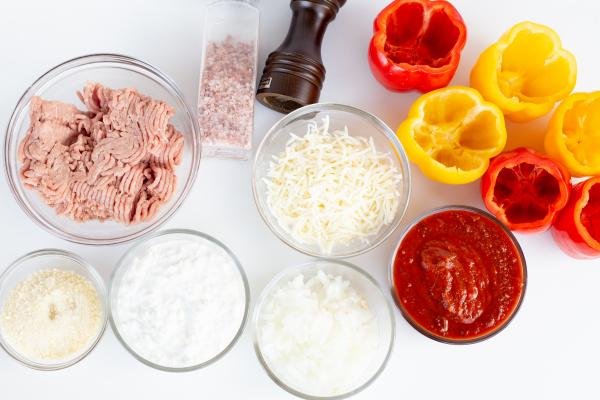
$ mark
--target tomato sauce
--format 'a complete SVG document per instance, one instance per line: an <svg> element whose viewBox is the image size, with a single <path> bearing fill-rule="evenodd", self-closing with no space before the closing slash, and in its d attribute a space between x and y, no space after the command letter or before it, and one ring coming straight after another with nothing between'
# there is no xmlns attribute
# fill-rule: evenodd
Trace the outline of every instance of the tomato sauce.
<svg viewBox="0 0 600 400"><path fill-rule="evenodd" d="M393 269L393 280L395 295L402 312L411 324L428 336L445 341L475 341L494 333L507 324L518 307L524 294L526 275L524 261L511 236L494 220L482 213L465 209L445 209L426 217L409 230L402 240L395 255Z"/></svg>

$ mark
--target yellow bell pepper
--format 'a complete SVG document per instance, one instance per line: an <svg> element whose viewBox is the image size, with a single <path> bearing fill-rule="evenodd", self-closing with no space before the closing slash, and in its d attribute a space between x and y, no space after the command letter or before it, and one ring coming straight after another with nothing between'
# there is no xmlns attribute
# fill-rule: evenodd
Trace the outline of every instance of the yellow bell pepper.
<svg viewBox="0 0 600 400"><path fill-rule="evenodd" d="M557 101L563 99L573 90L576 80L576 61L573 55L562 47L559 36L549 27L531 22L522 22L515 25L495 43L482 52L471 72L470 78L471 86L479 90L485 99L494 103L502 110L508 119L518 122L530 121L551 111Z"/></svg>
<svg viewBox="0 0 600 400"><path fill-rule="evenodd" d="M549 155L562 163L574 177L600 175L600 91L588 93L578 93L570 95L558 107L551 118L544 142L546 151Z"/></svg>
<svg viewBox="0 0 600 400"><path fill-rule="evenodd" d="M408 118L398 127L397 134L410 160L417 165L428 178L448 184L462 184L474 181L481 177L488 167L490 158L499 154L505 146L507 137L504 118L500 109L492 103L486 102L475 89L459 86L453 86L432 91L423 95L414 102L409 111Z"/></svg>

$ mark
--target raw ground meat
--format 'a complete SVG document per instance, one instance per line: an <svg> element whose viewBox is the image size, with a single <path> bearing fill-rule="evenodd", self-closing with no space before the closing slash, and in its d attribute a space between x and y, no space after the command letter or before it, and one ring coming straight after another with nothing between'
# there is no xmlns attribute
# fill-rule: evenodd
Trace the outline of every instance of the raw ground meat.
<svg viewBox="0 0 600 400"><path fill-rule="evenodd" d="M175 111L164 102L151 99L130 88L114 90L97 83L88 83L78 95L89 111L82 111L70 104L33 97L30 106L30 127L19 148L19 158L22 163L21 178L26 186L37 191L46 203L59 213L67 215L77 221L98 220L113 220L128 224L146 221L154 216L161 205L169 201L175 189L176 182L175 167L181 162L184 140L182 135L169 122Z"/></svg>

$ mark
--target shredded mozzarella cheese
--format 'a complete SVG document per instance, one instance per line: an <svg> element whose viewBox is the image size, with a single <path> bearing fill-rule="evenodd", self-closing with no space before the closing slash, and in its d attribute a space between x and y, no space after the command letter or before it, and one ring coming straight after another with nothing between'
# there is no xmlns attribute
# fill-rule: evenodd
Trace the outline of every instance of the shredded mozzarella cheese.
<svg viewBox="0 0 600 400"><path fill-rule="evenodd" d="M270 163L265 180L267 187L267 204L280 226L301 244L316 245L326 254L331 254L335 246L350 246L357 240L365 242L378 233L382 227L392 222L399 208L400 184L402 177L389 153L378 152L372 137L351 136L346 129L329 132L329 118L325 117L320 127L314 120L309 125L306 134L302 137L292 134L283 153Z"/></svg>

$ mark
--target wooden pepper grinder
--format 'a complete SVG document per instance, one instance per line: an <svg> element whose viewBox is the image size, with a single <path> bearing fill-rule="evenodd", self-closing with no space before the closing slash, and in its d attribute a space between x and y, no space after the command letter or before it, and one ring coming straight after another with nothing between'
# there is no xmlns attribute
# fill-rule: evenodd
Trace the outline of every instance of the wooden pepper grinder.
<svg viewBox="0 0 600 400"><path fill-rule="evenodd" d="M290 6L293 12L290 28L282 44L268 56L257 91L257 100L264 105L276 111L283 113L288 113L305 105L318 102L325 75L325 70L321 57L321 44L328 25L335 17L341 7L345 4L346 0L291 0Z"/></svg>

